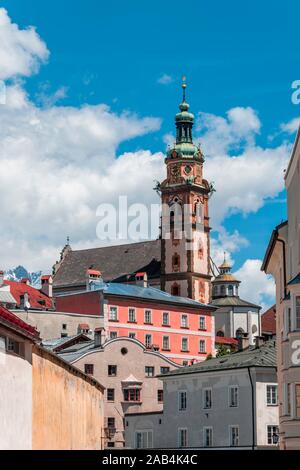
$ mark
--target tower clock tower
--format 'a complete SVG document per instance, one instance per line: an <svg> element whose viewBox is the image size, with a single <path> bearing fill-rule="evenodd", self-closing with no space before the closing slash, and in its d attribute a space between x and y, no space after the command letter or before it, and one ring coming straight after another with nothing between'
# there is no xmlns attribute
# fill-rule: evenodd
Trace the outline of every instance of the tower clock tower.
<svg viewBox="0 0 300 470"><path fill-rule="evenodd" d="M167 167L167 177L160 186L162 201L162 216L161 243L162 251L161 288L173 295L188 297L204 303L210 303L210 234L208 205L211 188L209 184L203 177L203 170L204 158L200 146L196 146L193 142L192 132L194 123L194 115L189 112L189 105L186 101L186 84L184 79L183 86L183 100L179 107L180 111L176 116L176 142L173 147L169 148L165 162Z"/></svg>

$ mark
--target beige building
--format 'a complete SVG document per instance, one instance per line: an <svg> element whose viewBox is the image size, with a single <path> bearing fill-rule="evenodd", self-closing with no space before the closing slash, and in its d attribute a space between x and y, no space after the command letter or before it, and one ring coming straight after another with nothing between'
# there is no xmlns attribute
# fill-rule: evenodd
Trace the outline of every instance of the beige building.
<svg viewBox="0 0 300 470"><path fill-rule="evenodd" d="M156 376L179 368L179 365L157 352L148 349L141 343L134 339L122 337L106 342L101 347L101 336L95 335L95 342L80 344L75 345L62 351L59 356L78 368L93 376L106 387L105 408L105 446L110 448L114 447L118 448L124 447L125 443L124 414L129 413L144 412L148 413L159 412L163 410L163 388L162 381Z"/></svg>
<svg viewBox="0 0 300 470"><path fill-rule="evenodd" d="M276 283L276 334L278 346L278 372L280 415L280 449L300 449L300 169L300 131L299 131L285 178L287 192L288 214L288 221L277 226L273 232L265 257L262 268L267 274L272 274Z"/></svg>
<svg viewBox="0 0 300 470"><path fill-rule="evenodd" d="M21 310L12 310L13 313L21 319L38 330L42 339L45 340L50 340L54 338L67 337L73 336L82 333L93 339L94 334L94 330L103 326L103 319L98 315L87 315L89 314L82 315L70 312L71 313L46 311L39 311L31 310L27 311Z"/></svg>
<svg viewBox="0 0 300 470"><path fill-rule="evenodd" d="M0 396L0 416L1 420L0 437L0 450L99 450L103 448L104 442L104 387L94 379L45 349L38 345L39 337L37 331L5 308L0 307L0 375L1 379Z"/></svg>

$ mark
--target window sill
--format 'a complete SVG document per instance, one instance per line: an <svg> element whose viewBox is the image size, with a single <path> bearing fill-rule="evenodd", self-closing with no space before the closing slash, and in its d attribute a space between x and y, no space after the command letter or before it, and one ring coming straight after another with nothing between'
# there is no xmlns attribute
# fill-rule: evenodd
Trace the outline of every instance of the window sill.
<svg viewBox="0 0 300 470"><path fill-rule="evenodd" d="M171 350L170 349L166 349L162 348L162 351L166 352L170 352Z"/></svg>
<svg viewBox="0 0 300 470"><path fill-rule="evenodd" d="M207 332L207 329L206 328L202 329L203 328L199 328L198 331Z"/></svg>
<svg viewBox="0 0 300 470"><path fill-rule="evenodd" d="M183 326L181 326L181 329L187 330L191 329L187 326L188 327Z"/></svg>
<svg viewBox="0 0 300 470"><path fill-rule="evenodd" d="M137 321L129 321L129 319L127 323L130 324L137 324Z"/></svg>
<svg viewBox="0 0 300 470"><path fill-rule="evenodd" d="M181 353L190 353L190 351L188 350L181 350Z"/></svg>
<svg viewBox="0 0 300 470"><path fill-rule="evenodd" d="M200 352L199 350L198 354L203 355L207 355L207 352Z"/></svg>
<svg viewBox="0 0 300 470"><path fill-rule="evenodd" d="M142 405L142 401L123 401L125 400L121 401L122 404L137 405Z"/></svg>
<svg viewBox="0 0 300 470"><path fill-rule="evenodd" d="M109 319L109 322L118 323L119 323L119 320Z"/></svg>
<svg viewBox="0 0 300 470"><path fill-rule="evenodd" d="M162 327L169 328L170 328L170 325L162 324Z"/></svg>
<svg viewBox="0 0 300 470"><path fill-rule="evenodd" d="M153 323L148 323L144 322L144 325L151 326L153 326Z"/></svg>

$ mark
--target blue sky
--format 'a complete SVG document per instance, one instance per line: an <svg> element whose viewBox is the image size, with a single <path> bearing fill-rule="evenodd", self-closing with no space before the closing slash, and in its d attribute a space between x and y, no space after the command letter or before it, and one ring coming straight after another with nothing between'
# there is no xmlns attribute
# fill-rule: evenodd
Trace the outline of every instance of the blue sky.
<svg viewBox="0 0 300 470"><path fill-rule="evenodd" d="M300 43L297 36L300 5L297 1L276 1L271 3L254 0L248 3L233 0L209 2L198 0L188 2L176 1L141 1L57 0L2 0L0 6L6 8L11 19L21 29L33 25L51 53L49 59L38 71L25 79L23 85L36 105L41 106L39 99L41 93L51 94L64 87L65 95L60 104L77 108L86 103L93 106L103 102L117 115L127 110L141 118L147 116L161 118L161 129L138 135L131 140L121 139L117 146L116 155L148 149L153 153L166 151L166 136L174 132L174 117L180 98L180 83L183 73L188 77L188 100L194 113L205 113L203 117L210 115L226 118L226 113L233 108L251 108L260 121L260 129L249 132L259 148L275 149L285 143L292 143L295 135L291 132L282 133L280 126L299 116L299 107L291 103L291 83L299 78L299 61ZM236 231L249 241L234 251L235 270L241 269L247 259L262 259L272 229L286 217L285 193L273 191L270 198L253 211L230 210L219 222L228 233ZM235 142L226 152L231 156L243 151L243 142ZM164 76L171 77L163 84L159 79ZM248 186L252 184L253 176L250 170ZM266 179L273 179L270 173L265 175ZM195 135L201 138L201 130Z"/></svg>

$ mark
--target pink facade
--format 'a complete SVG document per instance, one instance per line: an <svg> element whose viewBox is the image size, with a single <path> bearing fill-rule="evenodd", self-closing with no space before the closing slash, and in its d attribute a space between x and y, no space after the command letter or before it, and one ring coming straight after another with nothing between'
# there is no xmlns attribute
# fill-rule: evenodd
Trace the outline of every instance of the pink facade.
<svg viewBox="0 0 300 470"><path fill-rule="evenodd" d="M200 306L181 305L170 302L159 302L146 299L140 299L121 296L104 294L100 291L94 291L62 296L56 299L56 310L75 313L99 315L100 311L103 318L104 333L107 339L119 337L129 337L137 339L149 349L158 351L177 363L184 364L190 364L195 361L202 361L210 354L214 354L214 321L212 313L214 309L209 306Z"/></svg>

